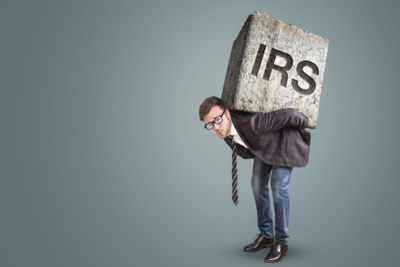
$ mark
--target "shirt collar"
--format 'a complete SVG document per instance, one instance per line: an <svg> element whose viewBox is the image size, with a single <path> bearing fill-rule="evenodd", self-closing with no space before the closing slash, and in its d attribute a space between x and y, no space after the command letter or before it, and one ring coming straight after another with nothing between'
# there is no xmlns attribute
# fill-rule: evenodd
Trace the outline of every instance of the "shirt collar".
<svg viewBox="0 0 400 267"><path fill-rule="evenodd" d="M234 126L233 122L231 122L231 131L229 135L233 136L238 134Z"/></svg>

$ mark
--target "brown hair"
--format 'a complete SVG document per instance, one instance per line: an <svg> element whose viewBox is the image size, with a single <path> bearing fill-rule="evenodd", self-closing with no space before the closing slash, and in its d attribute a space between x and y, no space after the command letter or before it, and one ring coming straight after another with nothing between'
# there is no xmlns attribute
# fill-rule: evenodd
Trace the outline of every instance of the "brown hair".
<svg viewBox="0 0 400 267"><path fill-rule="evenodd" d="M216 106L220 106L222 109L226 109L226 105L224 101L217 97L213 96L204 100L199 109L199 116L201 121L203 121L203 118L208 114L212 107Z"/></svg>

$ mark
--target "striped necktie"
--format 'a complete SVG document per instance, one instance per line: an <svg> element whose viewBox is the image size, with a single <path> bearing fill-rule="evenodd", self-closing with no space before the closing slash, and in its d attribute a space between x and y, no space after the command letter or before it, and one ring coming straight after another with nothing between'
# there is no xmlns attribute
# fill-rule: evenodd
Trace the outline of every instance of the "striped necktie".
<svg viewBox="0 0 400 267"><path fill-rule="evenodd" d="M233 150L232 157L232 200L235 205L237 205L239 201L238 199L237 186L238 181L237 172L237 159L236 161L237 156L236 147L236 143L232 137Z"/></svg>

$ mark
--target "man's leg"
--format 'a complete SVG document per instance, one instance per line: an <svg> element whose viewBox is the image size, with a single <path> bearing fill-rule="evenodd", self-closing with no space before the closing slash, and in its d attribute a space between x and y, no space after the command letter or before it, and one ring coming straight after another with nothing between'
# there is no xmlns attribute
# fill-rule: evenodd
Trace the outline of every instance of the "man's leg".
<svg viewBox="0 0 400 267"><path fill-rule="evenodd" d="M288 245L289 235L288 231L289 217L289 194L288 190L289 188L290 176L292 169L291 167L286 167L274 166L272 171L271 178L271 186L274 203L275 219L275 230L276 234L275 236L276 242L274 246L270 251L264 260L265 262L270 263L281 261L288 253Z"/></svg>
<svg viewBox="0 0 400 267"><path fill-rule="evenodd" d="M289 189L290 176L293 168L289 167L273 166L271 177L271 186L274 204L275 218L275 238L277 243L287 244L289 239L289 233L288 229L289 221L290 208Z"/></svg>
<svg viewBox="0 0 400 267"><path fill-rule="evenodd" d="M269 238L274 237L274 233L272 216L272 212L270 206L268 183L270 176L271 171L273 166L265 163L259 158L255 157L254 160L252 177L251 182L254 197L257 211L258 227L262 236Z"/></svg>
<svg viewBox="0 0 400 267"><path fill-rule="evenodd" d="M260 231L259 235L254 242L248 245L244 249L244 251L251 252L257 251L263 248L270 247L274 245L274 234L272 216L270 205L268 190L268 183L270 175L272 169L272 165L268 165L258 158L256 156L254 159L253 172L251 182L256 205L258 221L258 226Z"/></svg>

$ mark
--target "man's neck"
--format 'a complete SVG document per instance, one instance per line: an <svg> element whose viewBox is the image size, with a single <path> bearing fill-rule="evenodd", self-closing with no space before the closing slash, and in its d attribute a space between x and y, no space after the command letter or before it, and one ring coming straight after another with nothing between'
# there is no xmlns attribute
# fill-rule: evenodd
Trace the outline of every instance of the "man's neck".
<svg viewBox="0 0 400 267"><path fill-rule="evenodd" d="M233 122L231 122L231 126L229 135L233 135L232 136L236 134L237 134L236 128L234 127Z"/></svg>

